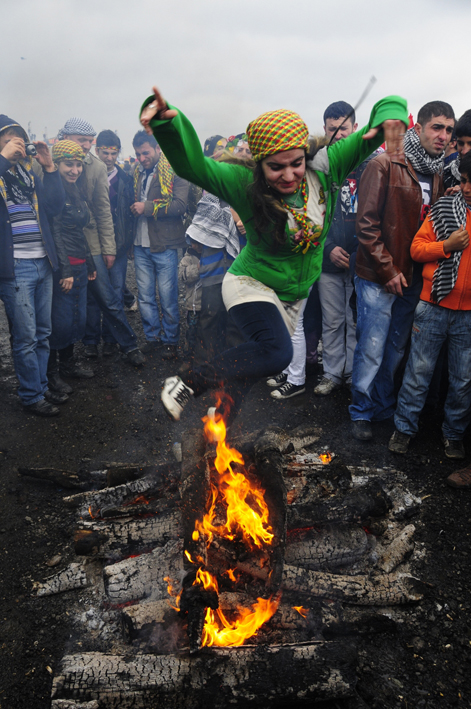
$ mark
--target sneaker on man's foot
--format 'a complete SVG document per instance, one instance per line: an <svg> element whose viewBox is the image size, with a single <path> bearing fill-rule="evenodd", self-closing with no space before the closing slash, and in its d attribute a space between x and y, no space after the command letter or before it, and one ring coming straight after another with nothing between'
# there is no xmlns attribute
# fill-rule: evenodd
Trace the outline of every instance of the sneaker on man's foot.
<svg viewBox="0 0 471 709"><path fill-rule="evenodd" d="M127 352L126 357L127 361L131 363L134 366L139 367L146 363L146 359L142 352L137 348Z"/></svg>
<svg viewBox="0 0 471 709"><path fill-rule="evenodd" d="M286 383L287 381L287 374L283 373L281 373L273 377L267 378L266 382L267 386L271 387L272 388L277 388Z"/></svg>
<svg viewBox="0 0 471 709"><path fill-rule="evenodd" d="M320 396L327 396L333 392L333 391L341 386L331 379L327 377L323 377L319 383L314 390L314 394Z"/></svg>
<svg viewBox="0 0 471 709"><path fill-rule="evenodd" d="M187 404L194 392L191 388L186 385L179 376L174 376L166 379L161 394L161 400L164 407L171 418L178 421L185 405Z"/></svg>
<svg viewBox="0 0 471 709"><path fill-rule="evenodd" d="M85 345L84 348L83 353L85 357L90 358L97 358L98 356L98 348L96 344L92 344L88 345Z"/></svg>
<svg viewBox="0 0 471 709"><path fill-rule="evenodd" d="M400 454L407 454L409 445L412 436L401 432L397 430L395 430L390 439L388 445L388 449L392 452Z"/></svg>
<svg viewBox="0 0 471 709"><path fill-rule="evenodd" d="M47 374L48 380L49 390L62 393L69 394L73 393L73 390L71 386L60 378L59 372L51 372Z"/></svg>
<svg viewBox="0 0 471 709"><path fill-rule="evenodd" d="M60 392L55 391L46 390L44 394L44 398L50 403L55 404L62 404L66 402L69 398L68 394Z"/></svg>
<svg viewBox="0 0 471 709"><path fill-rule="evenodd" d="M278 400L282 400L291 398L304 393L305 391L305 385L295 385L289 382L286 382L281 386L270 393L271 397Z"/></svg>
<svg viewBox="0 0 471 709"><path fill-rule="evenodd" d="M44 398L30 405L26 405L23 407L25 412L33 414L38 416L45 417L50 417L59 415L60 411L58 407L50 403Z"/></svg>
<svg viewBox="0 0 471 709"><path fill-rule="evenodd" d="M454 459L465 459L465 451L463 441L459 440L450 439L444 438L443 441L445 449L445 454L447 458Z"/></svg>
<svg viewBox="0 0 471 709"><path fill-rule="evenodd" d="M372 439L373 435L372 431L371 422L367 420L356 420L352 422L352 429L351 427L353 437L357 440L363 441L367 441Z"/></svg>

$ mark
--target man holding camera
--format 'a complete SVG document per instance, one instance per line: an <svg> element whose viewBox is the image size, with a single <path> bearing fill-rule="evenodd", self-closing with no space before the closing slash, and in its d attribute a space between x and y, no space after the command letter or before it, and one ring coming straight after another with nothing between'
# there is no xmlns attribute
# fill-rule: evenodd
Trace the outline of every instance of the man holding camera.
<svg viewBox="0 0 471 709"><path fill-rule="evenodd" d="M49 337L51 330L52 270L58 268L57 255L49 225L48 218L60 213L64 205L65 195L60 176L55 167L46 144L42 142L30 144L26 133L20 125L5 115L0 115L0 298L4 304L10 327L14 365L19 384L18 392L25 411L41 416L54 416L60 412L54 404L56 395L48 390L47 369L49 354ZM42 181L33 170L32 155L35 156L43 171Z"/></svg>

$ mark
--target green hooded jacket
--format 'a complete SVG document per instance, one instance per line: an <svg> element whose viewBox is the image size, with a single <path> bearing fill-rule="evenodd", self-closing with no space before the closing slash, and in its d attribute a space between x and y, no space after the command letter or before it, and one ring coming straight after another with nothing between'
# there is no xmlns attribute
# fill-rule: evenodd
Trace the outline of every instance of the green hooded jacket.
<svg viewBox="0 0 471 709"><path fill-rule="evenodd" d="M363 136L371 128L379 126L387 119L398 119L408 125L407 101L397 96L391 96L378 101L373 107L368 124L362 129L326 148L321 149L307 165L307 169L314 169L326 196L326 214L318 248L309 248L306 253L294 252L290 238L275 252L271 232L260 234L255 230L252 205L247 189L253 180L252 171L245 166L220 162L204 157L199 139L191 123L180 111L174 119L164 121L153 119L150 124L156 139L177 175L199 186L229 203L238 214L246 229L247 244L229 269L234 275L252 277L275 291L280 300L291 301L306 298L313 283L319 278L322 267L323 245L333 217L338 191L347 176L385 141L382 129L373 140L363 140ZM147 99L142 108L155 99L151 96Z"/></svg>

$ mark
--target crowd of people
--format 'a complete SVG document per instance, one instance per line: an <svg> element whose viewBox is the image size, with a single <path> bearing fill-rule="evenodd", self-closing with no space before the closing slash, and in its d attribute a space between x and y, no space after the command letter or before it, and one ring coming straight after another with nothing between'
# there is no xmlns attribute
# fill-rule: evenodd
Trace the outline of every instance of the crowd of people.
<svg viewBox="0 0 471 709"><path fill-rule="evenodd" d="M246 392L263 377L276 403L305 393L306 365L316 363L322 341L322 373L313 394L325 398L344 385L351 390L350 414L353 438L364 442L373 439L375 422L394 417L395 428L388 449L406 455L425 405L437 407L444 400L442 426L445 456L454 459L465 458L463 438L471 417L471 307L469 239L471 196L471 110L457 120L450 104L434 100L421 108L414 124L403 99L394 95L375 103L367 126L359 131L353 107L339 100L324 111L324 137L312 137L300 116L288 110L269 111L251 122L245 132L227 138L215 134L202 145L189 120L154 91L141 108L142 127L132 139L136 158L132 170L119 164L121 141L111 129L97 134L89 122L73 117L64 124L51 151L40 141L31 144L25 130L14 120L0 114L0 294L8 318L19 397L26 412L54 417L73 390L67 379L93 377L93 370L75 355L74 344L81 341L85 358L108 357L120 351L134 367L145 365L146 354L181 362L178 372L164 382L161 401L172 419L179 420L186 403L209 389L222 387L231 403L229 419L235 415ZM139 308L145 341L141 350L125 312ZM134 259L138 301L126 286L127 264ZM471 472L466 469L449 477L450 485L471 486ZM180 318L186 316L185 339L179 356ZM179 282L185 286L184 314L179 306Z"/></svg>

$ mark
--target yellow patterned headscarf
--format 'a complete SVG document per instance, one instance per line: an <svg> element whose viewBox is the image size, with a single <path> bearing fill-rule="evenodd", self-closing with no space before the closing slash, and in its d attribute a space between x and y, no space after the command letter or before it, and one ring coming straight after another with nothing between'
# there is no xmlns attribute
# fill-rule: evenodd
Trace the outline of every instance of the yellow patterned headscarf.
<svg viewBox="0 0 471 709"><path fill-rule="evenodd" d="M164 154L161 151L157 167L157 171L162 197L154 200L154 206L153 215L156 219L158 215L158 210L164 209L166 214L172 200L173 190L173 186L175 174L170 164ZM137 192L138 183L140 174L139 165L137 165L134 174L134 189L135 199L139 202L140 196Z"/></svg>
<svg viewBox="0 0 471 709"><path fill-rule="evenodd" d="M53 145L52 150L52 157L54 162L58 163L63 160L70 159L83 161L85 157L85 154L80 146L73 141L67 140L61 140Z"/></svg>
<svg viewBox="0 0 471 709"><path fill-rule="evenodd" d="M298 148L307 150L308 146L307 140L309 133L307 126L298 114L284 109L266 112L250 123L247 129L248 142L253 159L257 162L268 156L276 153Z"/></svg>

